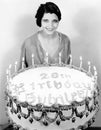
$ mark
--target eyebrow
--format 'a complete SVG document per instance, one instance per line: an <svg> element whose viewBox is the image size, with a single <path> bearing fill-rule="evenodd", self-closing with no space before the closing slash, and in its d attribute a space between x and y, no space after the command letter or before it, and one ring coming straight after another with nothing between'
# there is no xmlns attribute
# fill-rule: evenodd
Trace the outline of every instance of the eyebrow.
<svg viewBox="0 0 101 130"><path fill-rule="evenodd" d="M48 18L41 18L44 20L48 20ZM57 21L59 20L57 19L52 19Z"/></svg>

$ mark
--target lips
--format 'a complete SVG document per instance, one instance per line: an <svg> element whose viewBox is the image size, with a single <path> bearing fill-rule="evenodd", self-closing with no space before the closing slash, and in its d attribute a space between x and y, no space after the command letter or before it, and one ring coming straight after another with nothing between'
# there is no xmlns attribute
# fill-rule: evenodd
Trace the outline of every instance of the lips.
<svg viewBox="0 0 101 130"><path fill-rule="evenodd" d="M53 29L47 28L45 28L49 31L53 31Z"/></svg>

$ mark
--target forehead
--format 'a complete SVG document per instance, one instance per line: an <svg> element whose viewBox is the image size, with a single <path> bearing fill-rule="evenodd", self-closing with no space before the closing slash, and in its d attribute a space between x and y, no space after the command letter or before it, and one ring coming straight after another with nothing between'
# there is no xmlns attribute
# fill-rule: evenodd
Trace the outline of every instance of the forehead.
<svg viewBox="0 0 101 130"><path fill-rule="evenodd" d="M57 19L58 21L58 18L56 14L54 13L45 13L42 18L43 19Z"/></svg>

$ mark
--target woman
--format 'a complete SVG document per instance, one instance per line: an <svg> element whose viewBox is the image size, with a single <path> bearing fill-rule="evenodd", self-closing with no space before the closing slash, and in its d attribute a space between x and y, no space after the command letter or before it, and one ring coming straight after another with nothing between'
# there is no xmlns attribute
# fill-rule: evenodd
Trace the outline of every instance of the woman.
<svg viewBox="0 0 101 130"><path fill-rule="evenodd" d="M36 20L36 24L40 27L39 31L26 39L23 44L22 47L21 56L20 69L21 67L22 57L24 61L26 67L28 67L32 65L32 60L31 56L34 55L34 63L37 64L43 64L45 61L47 55L45 54L48 54L48 62L51 64L58 63L59 61L59 54L61 54L61 58L62 62L68 64L69 62L69 55L71 54L70 41L68 37L68 36L57 31L56 31L59 25L59 23L61 19L61 13L57 5L51 2L46 2L45 4L41 4L39 7L35 16Z"/></svg>

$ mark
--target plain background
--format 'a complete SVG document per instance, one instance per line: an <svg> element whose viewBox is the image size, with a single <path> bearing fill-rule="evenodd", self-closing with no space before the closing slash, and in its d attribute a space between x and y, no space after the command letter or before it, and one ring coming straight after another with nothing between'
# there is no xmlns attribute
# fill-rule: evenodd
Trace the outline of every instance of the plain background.
<svg viewBox="0 0 101 130"><path fill-rule="evenodd" d="M83 66L87 71L88 67L87 62L91 60L92 66L92 74L93 72L93 65L95 65L97 69L98 73L98 83L100 88L101 86L101 80L100 82L101 76L101 35L101 4L100 0L50 0L51 1L55 2L59 7L62 13L62 19L59 26L58 31L60 31L64 33L69 36L71 43L72 52L73 58L73 64L77 66L79 66L79 57L82 56L83 58ZM4 124L7 123L7 117L5 113L5 101L4 99L5 95L4 93L6 85L6 70L10 64L14 65L14 62L19 60L21 46L25 38L34 33L39 29L36 25L34 17L37 9L41 2L42 3L49 0L47 0L0 0L0 124ZM97 116L96 121L93 125L97 126L101 126L101 112L100 110ZM101 103L101 97L100 99L100 105Z"/></svg>

